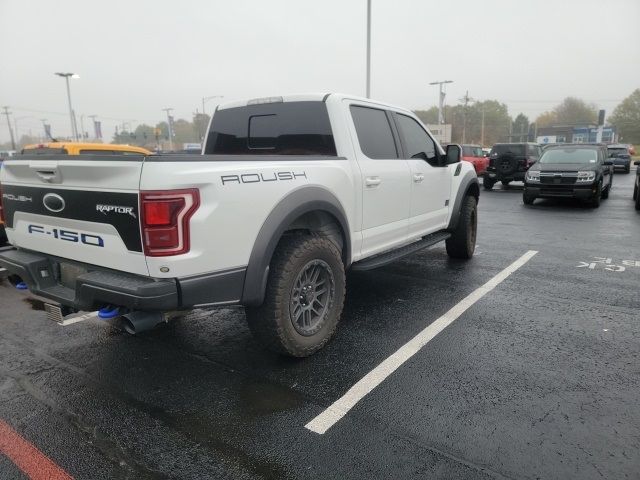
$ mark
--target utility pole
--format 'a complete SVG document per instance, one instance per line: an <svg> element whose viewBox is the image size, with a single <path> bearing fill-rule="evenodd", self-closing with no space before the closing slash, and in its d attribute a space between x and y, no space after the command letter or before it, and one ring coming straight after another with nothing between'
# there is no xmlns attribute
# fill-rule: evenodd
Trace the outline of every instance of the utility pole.
<svg viewBox="0 0 640 480"><path fill-rule="evenodd" d="M168 125L169 143L170 151L173 151L173 133L171 112L175 109L172 108L164 108L166 109L161 109L166 112Z"/></svg>
<svg viewBox="0 0 640 480"><path fill-rule="evenodd" d="M370 83L371 61L371 0L367 0L367 34L366 57L366 98L370 98Z"/></svg>
<svg viewBox="0 0 640 480"><path fill-rule="evenodd" d="M444 124L444 102L446 94L444 91L443 85L449 83L454 83L450 80L446 80L444 81L437 81L429 83L429 85L439 85L439 96L438 119L438 124Z"/></svg>
<svg viewBox="0 0 640 480"><path fill-rule="evenodd" d="M7 106L3 106L4 114L6 115L7 123L9 130L12 148L12 150L16 150L16 147L14 135L10 120L10 116L9 107Z"/></svg>
<svg viewBox="0 0 640 480"><path fill-rule="evenodd" d="M81 137L84 142L85 139L85 135L84 118L84 114L82 115L80 115L81 133Z"/></svg>
<svg viewBox="0 0 640 480"><path fill-rule="evenodd" d="M462 143L463 145L466 141L466 128L467 118L468 104L470 100L474 100L468 95L468 90L467 90L464 97L463 96L460 100L464 102L463 117L463 124L462 139Z"/></svg>
<svg viewBox="0 0 640 480"><path fill-rule="evenodd" d="M94 140L97 140L98 138L98 133L96 127L96 121L97 115L88 115L88 116L92 121L93 126L94 130Z"/></svg>

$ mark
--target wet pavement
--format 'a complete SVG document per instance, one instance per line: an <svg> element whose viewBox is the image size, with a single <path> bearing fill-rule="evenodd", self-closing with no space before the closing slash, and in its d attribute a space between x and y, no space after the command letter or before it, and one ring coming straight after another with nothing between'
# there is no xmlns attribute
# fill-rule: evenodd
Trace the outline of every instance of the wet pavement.
<svg viewBox="0 0 640 480"><path fill-rule="evenodd" d="M63 327L46 320L41 306L3 281L0 285L0 418L76 479L333 478L561 479L640 478L640 221L631 201L633 175L616 174L612 194L598 209L585 208L573 201L538 200L532 207L523 206L519 182L505 190L499 185L481 193L477 255L469 262L452 261L440 245L378 270L349 274L344 316L334 341L312 358L296 361L263 351L250 336L242 309L200 310L134 338L110 323L94 320ZM464 313L354 407L343 419L321 436L303 427L403 344L530 249L540 252ZM10 460L0 453L0 478L25 478Z"/></svg>

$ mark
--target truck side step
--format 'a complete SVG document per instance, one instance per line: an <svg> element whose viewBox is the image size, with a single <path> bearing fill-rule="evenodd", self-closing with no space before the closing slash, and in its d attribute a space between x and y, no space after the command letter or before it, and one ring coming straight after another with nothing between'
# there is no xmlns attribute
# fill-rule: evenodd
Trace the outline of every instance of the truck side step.
<svg viewBox="0 0 640 480"><path fill-rule="evenodd" d="M424 237L420 240L400 248L385 252L352 264L351 269L355 271L366 271L386 265L423 249L445 240L451 236L451 232L439 231Z"/></svg>

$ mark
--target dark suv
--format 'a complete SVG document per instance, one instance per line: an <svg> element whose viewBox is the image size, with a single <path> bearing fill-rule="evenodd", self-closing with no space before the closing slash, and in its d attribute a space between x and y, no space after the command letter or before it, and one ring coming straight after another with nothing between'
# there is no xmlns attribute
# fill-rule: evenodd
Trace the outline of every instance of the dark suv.
<svg viewBox="0 0 640 480"><path fill-rule="evenodd" d="M533 165L539 158L541 154L541 148L538 144L532 143L503 143L501 144L495 144L492 148L489 155L490 162L484 177L483 184L486 190L491 190L497 181L501 181L505 187L512 181L524 181L525 174L531 165Z"/></svg>
<svg viewBox="0 0 640 480"><path fill-rule="evenodd" d="M613 172L613 161L608 157L606 145L592 144L566 144L547 148L538 162L529 169L525 177L525 188L523 192L523 202L528 205L532 204L536 198L574 198L586 201L592 206L597 208L600 204L600 200L608 197L612 186Z"/></svg>
<svg viewBox="0 0 640 480"><path fill-rule="evenodd" d="M630 172L631 161L631 157L628 146L624 144L612 144L607 146L609 156L613 163L615 169L622 169L626 173Z"/></svg>

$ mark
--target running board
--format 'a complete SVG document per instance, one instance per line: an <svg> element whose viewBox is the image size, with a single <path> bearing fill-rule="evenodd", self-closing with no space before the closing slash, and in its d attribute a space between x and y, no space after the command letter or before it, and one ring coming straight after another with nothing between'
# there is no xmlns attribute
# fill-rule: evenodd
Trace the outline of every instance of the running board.
<svg viewBox="0 0 640 480"><path fill-rule="evenodd" d="M355 271L364 271L374 269L388 264L445 240L451 236L451 232L441 231L425 236L420 240L397 249L385 252L352 264L351 269Z"/></svg>

